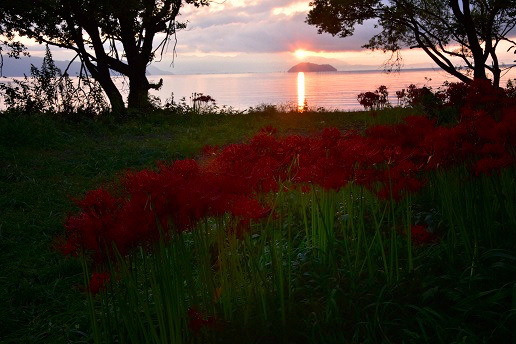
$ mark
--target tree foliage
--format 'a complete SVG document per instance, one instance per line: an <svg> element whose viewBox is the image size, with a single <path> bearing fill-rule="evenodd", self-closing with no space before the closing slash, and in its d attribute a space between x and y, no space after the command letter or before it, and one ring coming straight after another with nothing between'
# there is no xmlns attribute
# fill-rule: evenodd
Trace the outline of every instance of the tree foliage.
<svg viewBox="0 0 516 344"><path fill-rule="evenodd" d="M178 30L185 28L186 24L177 21L181 8L186 4L191 4L197 7L209 4L207 0L39 0L27 1L7 0L0 3L0 11L5 15L0 20L0 27L4 33L11 33L11 39L23 36L54 46L74 51L87 70L100 84L107 95L114 111L121 111L124 107L122 95L111 78L111 70L129 78L129 89L128 104L130 108L143 109L149 106L148 89L159 88L162 82L155 84L150 83L145 75L147 65L163 52L170 40ZM154 40L159 37L160 41L156 44Z"/></svg>
<svg viewBox="0 0 516 344"><path fill-rule="evenodd" d="M388 97L389 94L386 86L382 85L378 87L378 89L373 92L366 92L358 94L357 99L362 106L367 110L379 110L390 107L390 103Z"/></svg>
<svg viewBox="0 0 516 344"><path fill-rule="evenodd" d="M319 34L325 32L342 37L347 37L352 35L356 26L368 20L376 19L382 31L372 37L364 47L374 50L378 49L392 53L389 66L399 67L401 62L399 54L402 48L421 48L440 68L469 84L474 78L487 79L489 72L492 76L494 85L498 86L503 68L498 61L497 52L500 42L507 41L515 47L516 43L510 36L516 26L516 0L314 0L310 3L312 7L307 18L307 23L318 27ZM466 73L461 72L464 66Z"/></svg>

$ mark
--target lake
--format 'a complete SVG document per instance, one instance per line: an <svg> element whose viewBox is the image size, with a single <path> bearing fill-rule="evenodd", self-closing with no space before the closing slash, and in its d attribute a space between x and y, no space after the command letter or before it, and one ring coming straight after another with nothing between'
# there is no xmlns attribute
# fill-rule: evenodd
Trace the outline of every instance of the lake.
<svg viewBox="0 0 516 344"><path fill-rule="evenodd" d="M165 83L159 91L151 91L151 95L158 96L163 102L173 94L176 103L184 97L189 105L192 93L200 93L213 97L219 106L230 106L238 110L242 110L263 104L286 105L295 107L303 105L305 101L310 108L323 107L327 109L350 110L363 109L357 100L357 95L362 92L373 91L381 85L387 85L391 104L397 104L395 92L412 84L420 87L425 85L430 86L434 89L442 85L444 81L458 81L441 70L428 70L408 70L389 74L379 71L312 73L256 73L234 74L213 74L150 76L150 81L157 82L162 77ZM127 96L127 79L117 77L115 81ZM502 78L501 85L505 86L508 79L516 78L516 67ZM6 108L2 100L0 100L0 109ZM0 82L7 82L11 79L0 79Z"/></svg>
<svg viewBox="0 0 516 344"><path fill-rule="evenodd" d="M362 92L373 91L380 85L388 86L389 96L392 105L397 103L395 92L412 84L420 87L425 85L430 86L434 89L442 85L444 81L458 81L442 70L408 70L389 74L379 71L319 73L258 73L236 74L174 75L148 77L156 83L160 78L164 78L164 86L158 91L153 91L152 94L160 97L163 101L173 94L176 102L184 96L188 104L193 92L213 96L218 106L227 105L241 110L262 104L266 104L302 106L305 100L309 107L323 107L329 109L350 110L363 109L357 100L357 95ZM501 85L505 86L508 79L516 78L516 67L502 78Z"/></svg>

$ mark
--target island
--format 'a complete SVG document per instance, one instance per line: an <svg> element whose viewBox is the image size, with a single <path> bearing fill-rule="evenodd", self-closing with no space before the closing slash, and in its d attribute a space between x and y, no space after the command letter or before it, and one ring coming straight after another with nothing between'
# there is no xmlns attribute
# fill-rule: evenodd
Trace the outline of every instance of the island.
<svg viewBox="0 0 516 344"><path fill-rule="evenodd" d="M319 65L317 64L305 62L306 63L300 63L294 66L288 70L289 73L306 72L336 72L337 70L336 68L328 64Z"/></svg>

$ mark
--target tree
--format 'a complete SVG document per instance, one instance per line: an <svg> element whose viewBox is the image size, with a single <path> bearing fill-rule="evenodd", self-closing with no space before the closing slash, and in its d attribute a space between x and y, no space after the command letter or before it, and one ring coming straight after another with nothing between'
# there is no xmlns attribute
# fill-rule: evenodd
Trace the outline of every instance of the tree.
<svg viewBox="0 0 516 344"><path fill-rule="evenodd" d="M185 28L185 24L177 21L182 6L186 3L197 7L207 5L209 0L34 0L30 1L2 0L0 4L0 13L4 12L4 17L0 19L0 28L5 33L9 33L12 39L18 36L24 36L54 46L74 51L91 76L98 81L109 99L113 112L122 112L125 108L122 96L112 79L110 71L114 71L129 78L128 108L145 109L151 106L148 96L149 90L161 87L162 81L158 84L151 84L146 77L146 68L150 62L154 60L157 54L162 54L170 39L179 30ZM159 33L164 34L161 40L156 46L153 41Z"/></svg>
<svg viewBox="0 0 516 344"><path fill-rule="evenodd" d="M499 86L502 70L496 52L500 42L505 41L509 42L514 46L516 42L509 36L516 26L516 0L313 0L310 4L312 8L307 17L307 23L318 28L319 33L327 32L335 36L346 37L353 34L355 26L371 19L377 19L382 32L373 36L363 48L378 49L391 52L390 65L399 67L400 59L401 48L421 48L439 67L466 83L470 83L474 79L487 79L490 72L494 86ZM461 72L461 67L453 63L454 58L466 67L466 73Z"/></svg>
<svg viewBox="0 0 516 344"><path fill-rule="evenodd" d="M0 18L0 34L4 33L4 37L0 37L0 45L0 77L2 76L4 59L4 52L9 57L19 59L21 55L27 56L29 55L24 45L19 42L13 40L14 34L6 29ZM2 7L0 3L0 10Z"/></svg>

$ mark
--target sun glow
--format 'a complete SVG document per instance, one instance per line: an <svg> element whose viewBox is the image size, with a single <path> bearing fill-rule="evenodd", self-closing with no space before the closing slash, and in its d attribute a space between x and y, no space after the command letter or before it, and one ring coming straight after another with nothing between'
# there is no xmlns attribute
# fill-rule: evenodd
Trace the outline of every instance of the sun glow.
<svg viewBox="0 0 516 344"><path fill-rule="evenodd" d="M294 53L297 58L302 60L306 58L308 54L307 51L300 49L299 49L294 52Z"/></svg>

